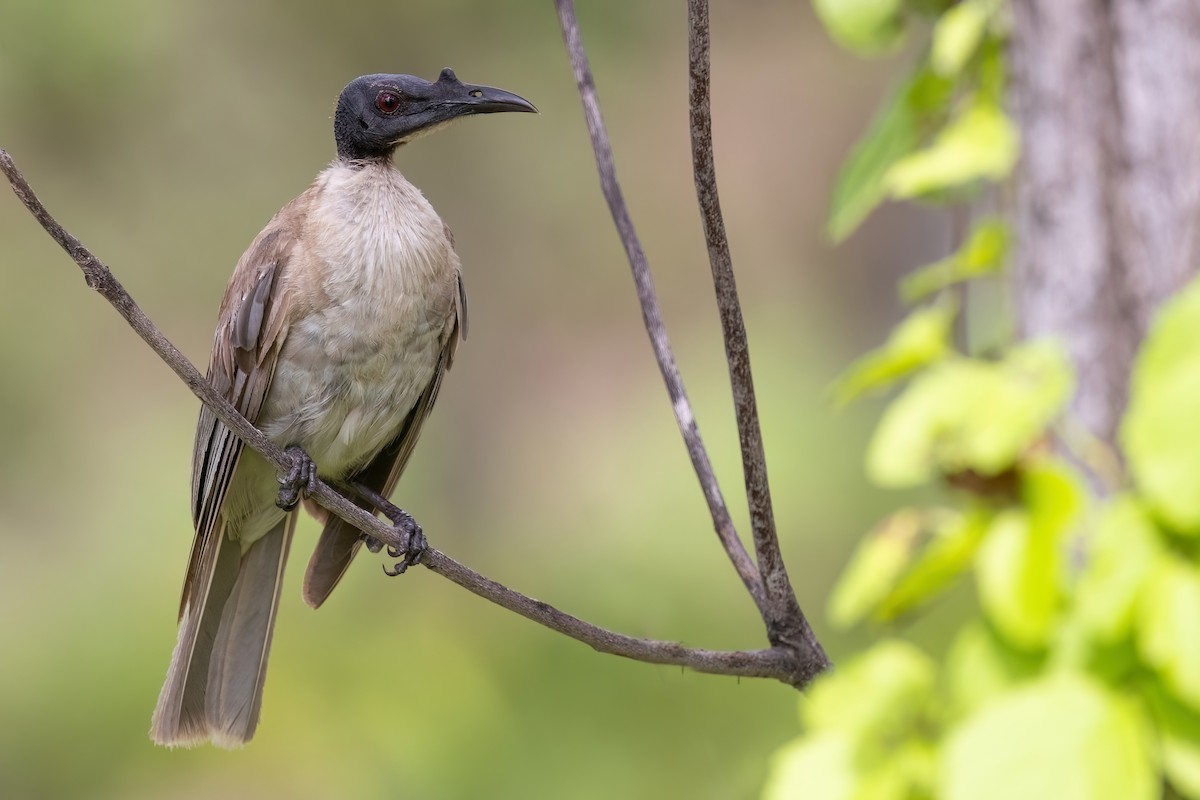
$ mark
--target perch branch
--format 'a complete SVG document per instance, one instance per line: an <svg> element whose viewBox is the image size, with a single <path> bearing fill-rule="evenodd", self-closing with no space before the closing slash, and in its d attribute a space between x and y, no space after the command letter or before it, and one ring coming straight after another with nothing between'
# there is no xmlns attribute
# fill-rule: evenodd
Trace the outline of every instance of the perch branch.
<svg viewBox="0 0 1200 800"><path fill-rule="evenodd" d="M767 626L772 645L787 640L824 660L825 656L798 604L782 557L772 507L764 449L753 382L747 337L735 280L730 250L719 201L713 150L711 107L709 0L688 0L690 123L694 179L721 322L739 432L746 492L758 565L766 591L768 607Z"/></svg>
<svg viewBox="0 0 1200 800"><path fill-rule="evenodd" d="M769 677L802 688L815 674L796 661L794 653L782 647L753 651L713 651L686 647L676 643L629 637L600 628L512 590L473 571L438 550L430 548L422 555L422 565L473 593L534 622L578 640L600 652L650 663L680 666L707 673L751 677ZM280 448L242 416L225 398L218 394L185 356L170 342L137 305L109 269L49 214L7 152L0 148L0 168L25 207L82 270L87 285L108 300L138 334L235 435L281 470L291 465ZM399 548L404 542L394 529L357 506L320 480L311 497L344 520L383 543Z"/></svg>
<svg viewBox="0 0 1200 800"><path fill-rule="evenodd" d="M603 193L626 253L632 272L645 326L683 438L709 508L715 530L731 562L764 618L768 612L768 600L762 580L734 526L699 431L666 331L647 260L636 233L617 179L611 145L601 114L594 82L587 56L583 46L572 0L555 0L563 36L571 61L594 153Z"/></svg>
<svg viewBox="0 0 1200 800"><path fill-rule="evenodd" d="M703 175L697 163L697 188L711 195L715 231L723 248L723 266L712 264L724 324L728 305L735 324L725 326L729 365L733 377L743 452L748 453L745 470L760 568L753 565L733 525L705 449L665 331L647 261L636 234L616 176L612 151L600 111L593 77L581 39L573 0L554 0L562 31L574 72L604 194L631 267L645 323L683 437L706 498L720 541L759 609L772 645L794 652L799 670L810 678L827 668L830 663L802 612L789 583L775 532L744 333L724 232L716 202L716 185L711 153L711 122L708 109L708 36L707 5L700 10L690 7L691 37L693 137L701 124L706 135L693 149L707 151L707 167ZM700 200L705 213L706 237L712 254L715 237L709 234L710 215L702 193ZM741 403L740 390L748 402ZM698 160L705 154L693 153Z"/></svg>

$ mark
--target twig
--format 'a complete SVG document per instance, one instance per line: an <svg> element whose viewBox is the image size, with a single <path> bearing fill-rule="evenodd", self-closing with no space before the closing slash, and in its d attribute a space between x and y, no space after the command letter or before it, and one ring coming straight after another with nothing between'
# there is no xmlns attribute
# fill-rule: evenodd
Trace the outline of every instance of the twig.
<svg viewBox="0 0 1200 800"><path fill-rule="evenodd" d="M625 636L600 628L512 590L473 571L436 549L430 548L422 555L421 564L477 595L537 623L589 645L597 651L651 663L684 666L700 672L751 677L770 677L800 688L807 684L815 675L796 662L795 655L786 648L752 651L714 651L684 647L680 644ZM290 466L281 448L259 431L207 382L185 356L169 341L137 305L108 268L58 223L43 205L7 152L0 148L0 170L5 174L18 198L53 239L59 243L81 269L88 285L110 302L140 336L231 431L280 470ZM332 512L384 544L403 547L402 537L391 527L354 504L319 480L311 497Z"/></svg>
<svg viewBox="0 0 1200 800"><path fill-rule="evenodd" d="M766 589L768 608L764 615L771 644L790 643L822 661L827 660L798 604L781 554L772 507L762 435L758 415L747 338L732 265L731 255L719 202L713 151L710 88L709 0L688 0L689 48L690 127L694 178L722 328L739 432L745 483L758 566Z"/></svg>
<svg viewBox="0 0 1200 800"><path fill-rule="evenodd" d="M642 639L607 631L512 590L475 572L437 551L429 550L421 558L421 563L464 588L509 610L589 645L598 651L650 663L688 667L699 672L750 677L770 677L803 689L813 676L798 670L794 655L784 648L750 651L716 651L690 648L675 643Z"/></svg>
<svg viewBox="0 0 1200 800"><path fill-rule="evenodd" d="M595 87L587 56L582 44L573 0L554 0L563 36L570 57L588 128L604 195L630 264L646 329L683 438L709 508L715 530L729 558L764 619L768 613L769 601L760 576L736 531L702 440L661 316L661 312L645 255L635 231L617 179L612 151L600 111Z"/></svg>

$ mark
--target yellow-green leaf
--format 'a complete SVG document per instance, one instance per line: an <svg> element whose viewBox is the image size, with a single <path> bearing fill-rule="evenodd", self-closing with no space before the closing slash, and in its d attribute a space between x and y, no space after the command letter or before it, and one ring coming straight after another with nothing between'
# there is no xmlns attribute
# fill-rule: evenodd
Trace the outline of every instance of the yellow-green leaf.
<svg viewBox="0 0 1200 800"><path fill-rule="evenodd" d="M935 681L934 663L921 651L903 642L892 640L883 642L819 678L807 696L801 699L801 715L810 733L775 756L764 798L771 800L799 797L835 797L850 800L908 800L916 791L927 795L935 779L935 757L927 740L934 735L928 715Z"/></svg>
<svg viewBox="0 0 1200 800"><path fill-rule="evenodd" d="M920 268L903 279L899 287L901 298L908 303L915 302L955 284L994 273L1003 267L1008 254L1011 239L1007 223L997 218L986 218L977 223L967 240L955 254Z"/></svg>
<svg viewBox="0 0 1200 800"><path fill-rule="evenodd" d="M1200 800L1200 713L1182 704L1154 682L1146 687L1150 710L1159 736L1163 765L1168 779L1175 790L1187 800Z"/></svg>
<svg viewBox="0 0 1200 800"><path fill-rule="evenodd" d="M1074 613L1085 630L1101 644L1111 644L1123 639L1132 629L1138 597L1147 581L1160 549L1157 533L1134 498L1125 496L1113 499L1101 511L1085 546L1085 568L1075 589Z"/></svg>
<svg viewBox="0 0 1200 800"><path fill-rule="evenodd" d="M851 737L843 733L828 733L823 735L806 737L798 740L780 750L772 757L767 782L762 795L762 800L791 800L808 797L824 800L852 800L856 789L857 777L853 762L854 750Z"/></svg>
<svg viewBox="0 0 1200 800"><path fill-rule="evenodd" d="M1145 721L1134 708L1096 682L1074 673L1061 673L998 697L971 717L951 735L943 750L940 797L946 800L1149 800L1159 796L1160 786L1148 746Z"/></svg>
<svg viewBox="0 0 1200 800"><path fill-rule="evenodd" d="M976 565L980 601L986 613L998 630L1015 646L1027 649L1043 648L1050 639L1061 608L1063 589L1063 561L1066 536L1072 529L1084 506L1085 493L1077 477L1065 465L1052 461L1033 464L1024 472L1020 491L1026 510L1008 510L997 515L977 554Z"/></svg>
<svg viewBox="0 0 1200 800"><path fill-rule="evenodd" d="M836 404L844 405L865 392L886 386L942 358L951 351L950 338L957 308L949 302L917 309L895 328L884 345L856 360L832 387Z"/></svg>
<svg viewBox="0 0 1200 800"><path fill-rule="evenodd" d="M929 147L905 157L893 164L884 177L884 182L893 198L909 198L957 187L984 179L999 180L1007 176L1016 162L1018 151L1018 135L1015 127L999 106L988 102L975 102L945 127Z"/></svg>
<svg viewBox="0 0 1200 800"><path fill-rule="evenodd" d="M906 729L929 701L935 678L935 669L932 660L913 645L897 640L885 640L817 680L807 697L801 701L801 714L808 728L817 732L840 731L861 739L884 738L889 731Z"/></svg>
<svg viewBox="0 0 1200 800"><path fill-rule="evenodd" d="M1015 509L998 514L977 554L976 567L980 601L988 617L1009 642L1018 647L1028 649L1043 647L1049 638L1061 604L1061 557L1057 543L1035 535L1027 513Z"/></svg>
<svg viewBox="0 0 1200 800"><path fill-rule="evenodd" d="M900 44L904 34L903 0L814 0L814 9L833 39L846 48L864 55L878 54L892 50Z"/></svg>
<svg viewBox="0 0 1200 800"><path fill-rule="evenodd" d="M935 72L947 76L957 74L976 51L983 38L991 17L993 4L991 0L964 0L943 13L934 28L931 53L931 65Z"/></svg>
<svg viewBox="0 0 1200 800"><path fill-rule="evenodd" d="M918 375L885 412L867 452L867 471L872 480L881 486L904 487L919 485L937 473L952 474L970 470L989 477L1009 469L1028 448L1039 439L1069 398L1073 382L1069 364L1060 349L1050 342L1032 342L1013 348L1002 362L948 358Z"/></svg>
<svg viewBox="0 0 1200 800"><path fill-rule="evenodd" d="M973 711L1019 683L1031 680L1042 669L1045 662L1044 657L1017 650L1000 637L981 619L969 623L958 633L947 656L946 667L950 694L956 711L961 713Z"/></svg>
<svg viewBox="0 0 1200 800"><path fill-rule="evenodd" d="M976 508L965 514L955 515L944 521L934 532L933 538L878 605L875 617L881 620L893 620L931 599L952 582L970 566L980 543L991 522L991 513Z"/></svg>
<svg viewBox="0 0 1200 800"><path fill-rule="evenodd" d="M1155 513L1174 529L1192 535L1200 535L1200 443L1200 328L1200 280L1195 280L1163 307L1139 354L1134 369L1128 411L1121 430L1123 449L1136 485Z"/></svg>
<svg viewBox="0 0 1200 800"><path fill-rule="evenodd" d="M1200 570L1175 555L1163 554L1158 557L1142 593L1138 609L1138 645L1142 660L1156 670L1172 693L1194 709L1200 711Z"/></svg>
<svg viewBox="0 0 1200 800"><path fill-rule="evenodd" d="M1057 551L1066 536L1072 529L1085 507L1087 494L1080 477L1066 462L1051 458L1047 458L1030 465L1024 472L1021 485L1021 498L1028 510L1031 523L1031 534Z"/></svg>
<svg viewBox="0 0 1200 800"><path fill-rule="evenodd" d="M929 797L936 783L937 767L937 752L929 743L915 736L909 736L889 743L884 752L857 759L860 777L853 800L912 800L912 798ZM799 797L817 797L810 794Z"/></svg>
<svg viewBox="0 0 1200 800"><path fill-rule="evenodd" d="M914 544L924 522L922 513L914 509L903 509L888 517L859 543L849 563L834 589L830 599L829 616L831 623L838 627L846 628L856 623L872 612L891 588L909 560Z"/></svg>
<svg viewBox="0 0 1200 800"><path fill-rule="evenodd" d="M914 151L921 143L925 131L942 123L952 94L952 82L934 74L924 64L896 90L883 105L865 134L854 146L839 172L833 192L827 232L836 243L849 236L875 207L886 198L887 192L883 179L889 168L902 157Z"/></svg>

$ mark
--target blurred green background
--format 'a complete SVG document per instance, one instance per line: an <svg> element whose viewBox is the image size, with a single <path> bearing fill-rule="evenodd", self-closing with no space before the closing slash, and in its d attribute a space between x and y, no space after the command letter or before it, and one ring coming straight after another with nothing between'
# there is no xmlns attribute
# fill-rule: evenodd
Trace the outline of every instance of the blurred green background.
<svg viewBox="0 0 1200 800"><path fill-rule="evenodd" d="M217 304L235 260L264 223L332 158L332 103L348 79L366 72L410 72L431 78L448 65L465 81L499 85L532 99L542 115L477 118L400 151L397 161L455 231L471 302L471 330L396 498L422 522L433 544L494 579L621 632L722 649L764 647L761 623L716 542L645 337L623 254L600 195L582 118L551 2L160 2L156 0L0 0L0 138L54 214L112 267L141 305L195 363L206 363ZM149 717L175 641L177 600L190 542L189 473L196 400L100 297L7 191L0 201L0 797L755 797L772 751L797 733L796 692L780 684L699 675L607 657L483 602L424 570L390 581L365 553L329 603L315 614L300 602L299 579L317 528L302 521L280 614L259 734L243 752L157 750L147 740ZM906 207L884 209L848 244L833 251L820 234L835 168L887 89L894 63L864 63L832 46L802 1L738 0L713 7L715 131L722 194L749 330L780 531L797 593L834 658L862 643L824 624L824 598L855 539L897 500L865 486L861 454L876 408L833 411L825 388L851 356L877 343L898 316L894 276L947 251L948 219ZM579 10L624 188L644 241L697 415L737 520L745 520L736 432L689 166L684 3L582 2ZM918 632L936 636L937 614Z"/></svg>

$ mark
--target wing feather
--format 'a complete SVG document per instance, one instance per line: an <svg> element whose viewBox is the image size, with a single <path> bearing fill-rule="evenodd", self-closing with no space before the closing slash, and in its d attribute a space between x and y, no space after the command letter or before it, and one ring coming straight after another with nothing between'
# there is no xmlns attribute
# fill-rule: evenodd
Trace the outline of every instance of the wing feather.
<svg viewBox="0 0 1200 800"><path fill-rule="evenodd" d="M287 333L290 304L282 278L294 254L296 242L295 234L311 193L306 192L279 212L253 242L239 262L223 298L207 378L251 423L257 423L273 376L276 360ZM243 444L205 405L199 415L193 453L192 505L195 536L181 600L180 616L197 587L196 582L210 538L219 530L218 517L242 452Z"/></svg>

